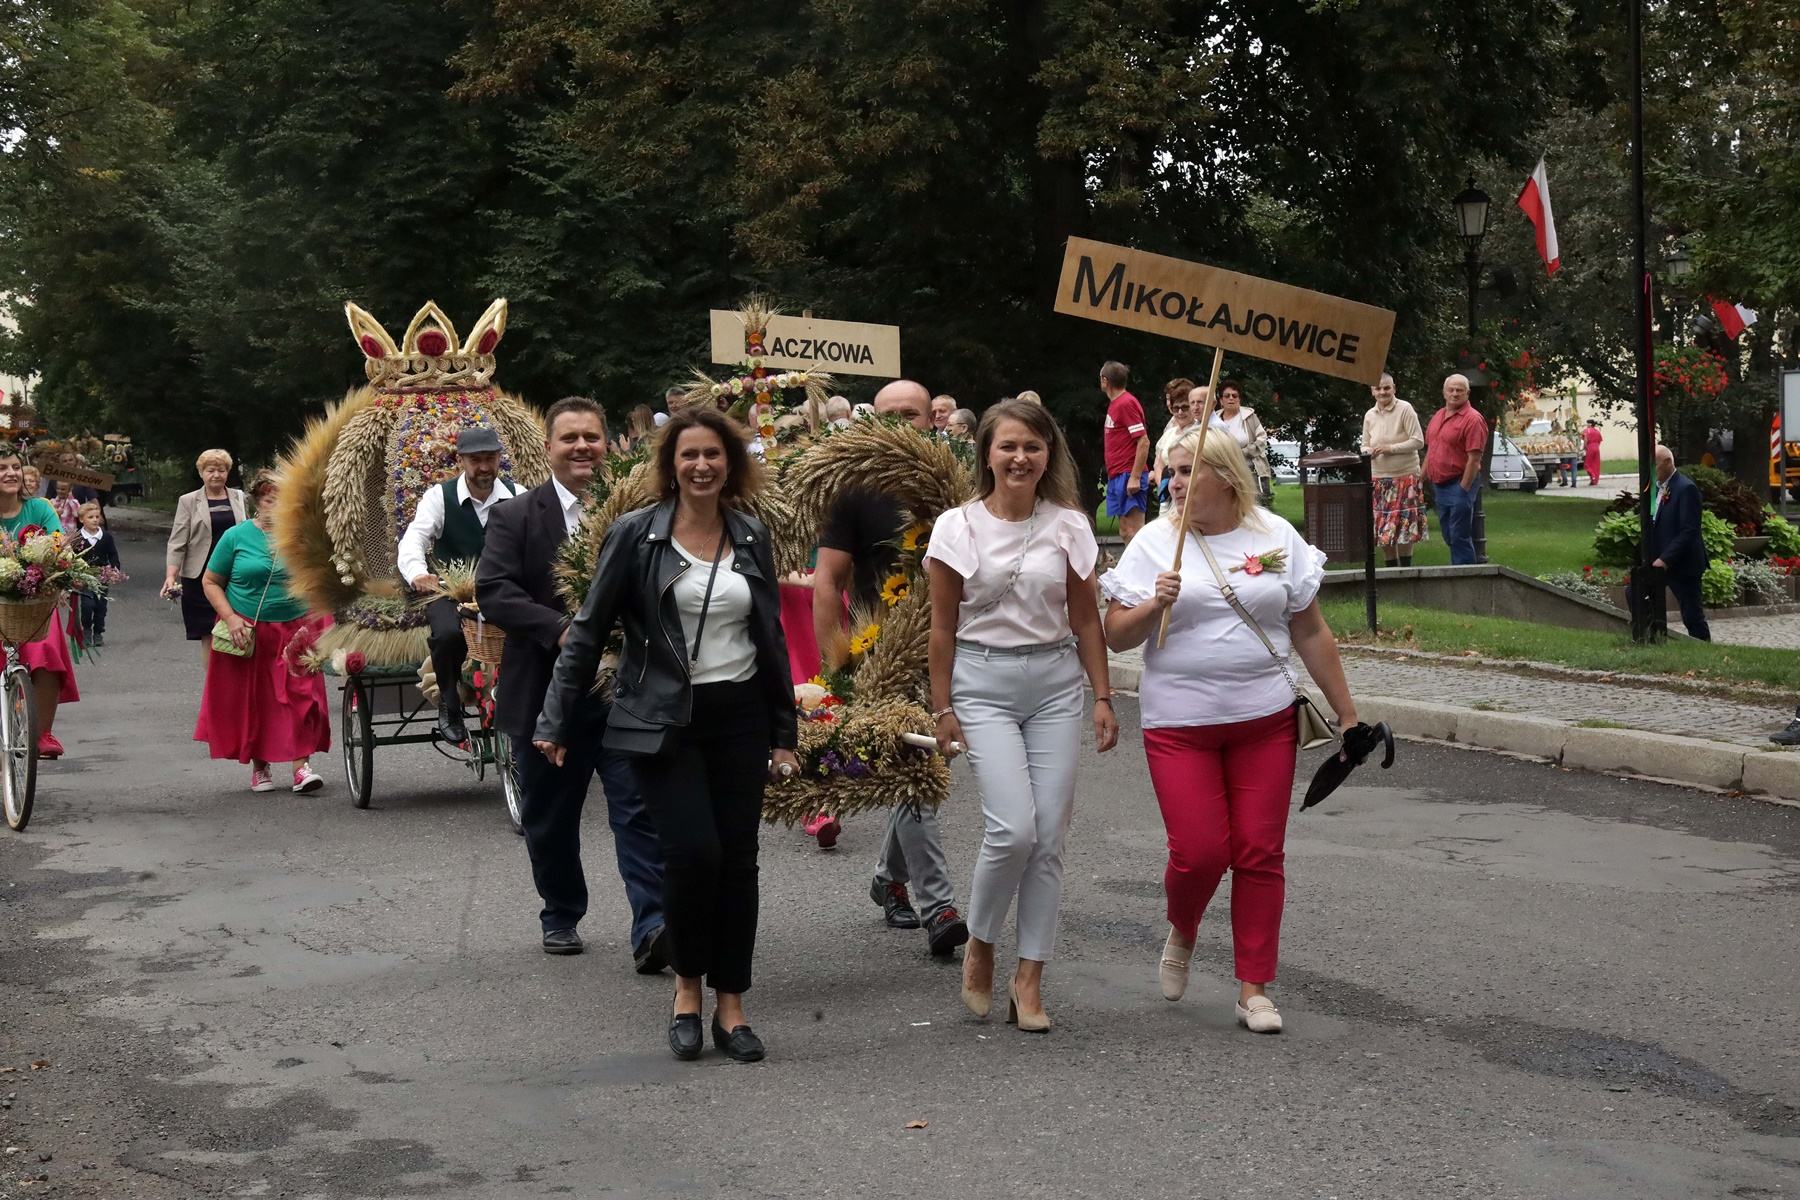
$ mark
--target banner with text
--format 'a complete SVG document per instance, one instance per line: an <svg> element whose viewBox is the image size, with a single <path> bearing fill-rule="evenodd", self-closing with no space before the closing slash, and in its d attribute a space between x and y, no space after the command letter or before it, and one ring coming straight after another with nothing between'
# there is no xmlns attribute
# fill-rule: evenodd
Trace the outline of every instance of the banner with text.
<svg viewBox="0 0 1800 1200"><path fill-rule="evenodd" d="M1375 384L1385 364L1396 315L1389 310L1211 266L1081 238L1069 238L1054 311L1109 324L1204 344L1362 383Z"/></svg>
<svg viewBox="0 0 1800 1200"><path fill-rule="evenodd" d="M892 378L900 378L900 331L898 326L826 320L777 315L770 319L764 338L764 366L789 369L815 369L837 374ZM714 364L733 365L745 361L744 323L740 313L729 310L710 310L711 351Z"/></svg>

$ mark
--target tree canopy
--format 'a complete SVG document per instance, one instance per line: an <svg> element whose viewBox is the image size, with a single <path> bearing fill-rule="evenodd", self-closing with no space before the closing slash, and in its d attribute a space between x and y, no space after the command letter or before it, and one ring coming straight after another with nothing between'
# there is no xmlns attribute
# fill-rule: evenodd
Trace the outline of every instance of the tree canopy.
<svg viewBox="0 0 1800 1200"><path fill-rule="evenodd" d="M621 413L705 362L706 312L761 289L822 316L900 324L908 374L975 407L1028 387L1045 394L1090 462L1099 449L1095 367L1109 357L1132 364L1140 396L1174 375L1203 376L1210 351L1051 314L1063 240L1078 234L1215 264L1393 308L1399 317L1390 363L1407 395L1429 399L1463 345L1464 284L1449 199L1474 172L1497 199L1484 257L1529 285L1481 305L1546 371L1583 370L1614 400L1630 391L1621 10L1592 0L1227 0L1204 6L1161 0L828 0L788 7L586 1L4 0L16 19L0 35L0 291L20 330L0 343L8 367L41 372L40 398L60 425L120 428L163 450L217 443L266 454L360 374L340 313L349 298L392 322L432 298L460 321L503 293L513 305L499 379L536 402L583 392ZM1659 238L1684 237L1699 263L1692 297L1718 291L1766 310L1732 368L1753 385L1792 344L1800 293L1799 57L1793 25L1713 0L1657 0L1649 27L1652 189ZM1270 426L1327 440L1349 431L1368 401L1360 387L1240 357L1229 362ZM1549 154L1565 269L1546 282L1510 195L1543 152Z"/></svg>

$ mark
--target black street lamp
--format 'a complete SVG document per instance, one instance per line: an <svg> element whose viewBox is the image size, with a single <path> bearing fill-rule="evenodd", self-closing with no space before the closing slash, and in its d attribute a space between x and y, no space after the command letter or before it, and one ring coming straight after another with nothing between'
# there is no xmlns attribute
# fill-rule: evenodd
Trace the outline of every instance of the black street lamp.
<svg viewBox="0 0 1800 1200"><path fill-rule="evenodd" d="M1481 285L1482 265L1478 248L1486 235L1491 198L1477 187L1471 174L1464 190L1451 201L1457 217L1459 235L1464 244L1468 291L1467 332L1472 340L1477 333L1477 298ZM1483 448L1481 473L1478 478L1471 530L1475 558L1478 563L1487 562L1483 496L1491 467L1495 424L1490 421L1487 443ZM1478 383L1471 379L1470 400L1478 416L1483 415L1476 398L1486 386L1485 378Z"/></svg>
<svg viewBox="0 0 1800 1200"><path fill-rule="evenodd" d="M1479 257L1479 248L1487 230L1488 218L1491 201L1488 195L1476 187L1471 174L1464 191L1452 200L1458 220L1459 234L1465 246L1465 268L1467 273L1469 294L1467 328L1472 337L1477 329L1476 308L1477 296L1480 286L1482 264Z"/></svg>

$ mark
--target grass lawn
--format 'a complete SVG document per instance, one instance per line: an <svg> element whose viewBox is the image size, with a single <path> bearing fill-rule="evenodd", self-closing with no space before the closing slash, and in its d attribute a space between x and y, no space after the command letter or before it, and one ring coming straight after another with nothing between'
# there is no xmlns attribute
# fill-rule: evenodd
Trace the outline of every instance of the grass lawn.
<svg viewBox="0 0 1800 1200"><path fill-rule="evenodd" d="M1800 691L1800 656L1789 650L1715 644L1679 639L1647 646L1636 645L1625 635L1562 628L1500 618L1467 615L1410 606L1380 605L1381 633L1373 640L1367 632L1365 612L1360 598L1325 603L1323 611L1340 641L1346 644L1376 644L1447 653L1474 651L1484 657L1531 660L1576 668L1648 675L1677 675L1698 680L1731 683L1758 683L1789 692Z"/></svg>
<svg viewBox="0 0 1800 1200"><path fill-rule="evenodd" d="M1636 475L1638 471L1638 458L1602 459L1602 474L1625 474Z"/></svg>
<svg viewBox="0 0 1800 1200"><path fill-rule="evenodd" d="M1483 493L1490 560L1534 576L1565 569L1579 571L1584 564L1592 563L1593 532L1611 496L1596 499L1552 497L1492 490ZM1416 549L1414 566L1449 565L1449 551L1439 535L1435 514L1428 518L1431 539ZM1295 484L1275 488L1276 510L1304 532L1301 489ZM1360 562L1333 569L1361 569Z"/></svg>

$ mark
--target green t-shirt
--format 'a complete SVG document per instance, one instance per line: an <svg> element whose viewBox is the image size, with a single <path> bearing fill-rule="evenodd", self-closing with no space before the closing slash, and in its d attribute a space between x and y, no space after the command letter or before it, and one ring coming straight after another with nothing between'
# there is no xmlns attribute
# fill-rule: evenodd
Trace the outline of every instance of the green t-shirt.
<svg viewBox="0 0 1800 1200"><path fill-rule="evenodd" d="M49 532L62 532L61 518L46 499L34 496L26 499L19 513L11 518L0 517L0 528L4 529L8 537L16 539L20 530L28 525L37 525Z"/></svg>
<svg viewBox="0 0 1800 1200"><path fill-rule="evenodd" d="M206 570L226 581L227 602L237 614L251 620L259 619L278 622L296 619L307 614L307 604L287 591L288 573L273 553L266 534L252 521L244 521L234 526L218 540L208 560Z"/></svg>

